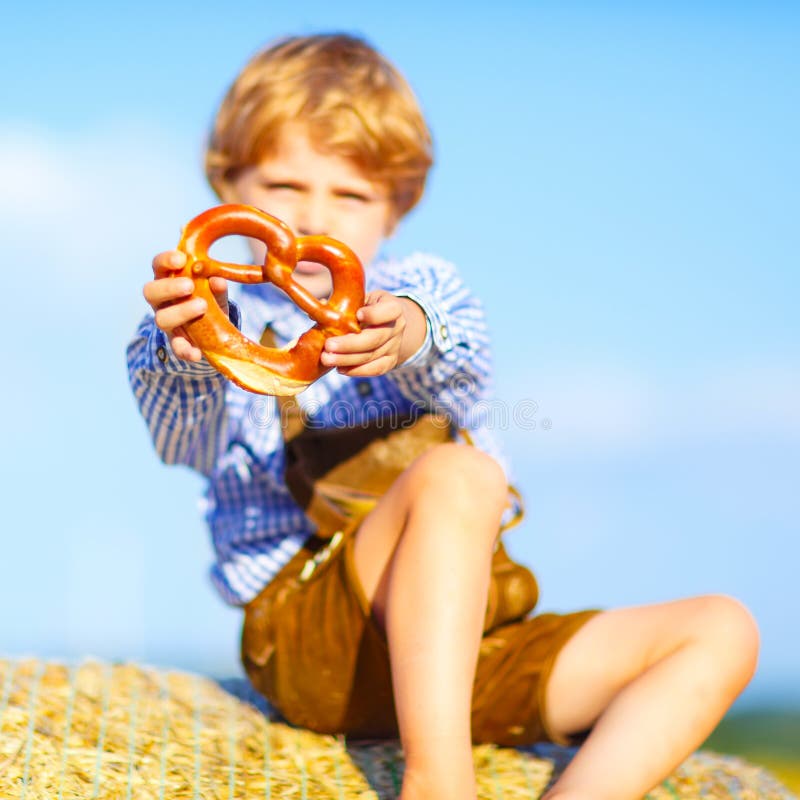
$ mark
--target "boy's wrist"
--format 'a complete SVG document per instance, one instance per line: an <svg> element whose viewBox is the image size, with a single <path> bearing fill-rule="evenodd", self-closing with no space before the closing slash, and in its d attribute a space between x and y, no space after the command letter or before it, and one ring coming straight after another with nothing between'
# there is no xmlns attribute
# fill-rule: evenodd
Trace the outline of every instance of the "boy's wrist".
<svg viewBox="0 0 800 800"><path fill-rule="evenodd" d="M405 324L398 360L398 366L404 365L410 360L416 357L428 341L430 334L430 326L428 318L421 305L409 296L397 295L402 307Z"/></svg>
<svg viewBox="0 0 800 800"><path fill-rule="evenodd" d="M424 327L421 331L421 336L416 350L409 349L404 359L399 361L398 367L420 367L425 366L434 361L440 356L452 349L454 337L450 333L450 326L445 316L440 311L434 298L418 291L396 291L396 296L410 305L416 307L424 320Z"/></svg>
<svg viewBox="0 0 800 800"><path fill-rule="evenodd" d="M223 377L204 357L197 361L190 361L177 356L170 345L169 338L165 332L156 326L153 321L153 331L150 341L150 365L152 370L157 372L186 375L188 377L205 377L217 375L222 381ZM229 300L228 309L228 315L230 320L236 328L240 328L240 312L238 306Z"/></svg>

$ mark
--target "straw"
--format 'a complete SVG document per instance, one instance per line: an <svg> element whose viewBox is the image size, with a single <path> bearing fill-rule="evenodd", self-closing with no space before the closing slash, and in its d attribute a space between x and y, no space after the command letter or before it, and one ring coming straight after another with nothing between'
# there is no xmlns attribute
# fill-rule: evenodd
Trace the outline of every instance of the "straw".
<svg viewBox="0 0 800 800"><path fill-rule="evenodd" d="M403 773L402 754L397 741L362 743L297 729L235 696L212 680L186 673L163 671L139 665L88 661L72 666L29 659L0 659L0 797L4 800L74 800L132 798L136 800L229 800L233 798L284 798L288 800L388 800L398 795ZM648 796L648 800L701 798L715 800L797 800L763 769L734 758L702 752L693 756ZM538 798L567 765L574 751L548 744L520 750L483 745L473 748L480 798L487 800Z"/></svg>

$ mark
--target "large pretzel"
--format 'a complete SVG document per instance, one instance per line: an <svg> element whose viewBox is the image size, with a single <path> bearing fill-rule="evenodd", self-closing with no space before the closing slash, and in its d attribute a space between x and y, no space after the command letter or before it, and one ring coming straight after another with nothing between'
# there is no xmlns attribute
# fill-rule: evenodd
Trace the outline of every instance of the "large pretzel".
<svg viewBox="0 0 800 800"><path fill-rule="evenodd" d="M195 284L192 296L206 299L206 313L183 326L190 340L198 347L213 366L243 388L262 394L295 395L330 370L320 363L320 356L327 337L361 330L354 315L364 302L364 273L357 256L344 244L324 236L295 237L289 227L279 220L251 206L229 204L210 209L191 220L184 229L178 248L187 255L187 263L179 275L192 278ZM290 349L268 348L255 343L237 330L215 300L207 279L217 275L241 283L272 282L286 293L316 324L301 336ZM258 239L268 247L265 262L261 266L220 262L209 257L208 250L219 238L234 234ZM292 271L301 259L323 264L331 272L333 289L328 300L319 300L292 279Z"/></svg>

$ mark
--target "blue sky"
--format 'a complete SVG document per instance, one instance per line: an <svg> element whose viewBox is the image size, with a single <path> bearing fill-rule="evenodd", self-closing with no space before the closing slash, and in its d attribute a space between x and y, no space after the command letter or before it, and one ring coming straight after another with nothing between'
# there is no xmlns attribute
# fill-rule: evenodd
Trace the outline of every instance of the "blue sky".
<svg viewBox="0 0 800 800"><path fill-rule="evenodd" d="M91 654L224 674L235 673L239 614L218 602L204 576L211 552L195 501L202 485L194 475L158 464L127 389L123 350L145 306L140 294L153 254L176 244L181 224L214 202L199 169L205 128L224 89L249 56L275 35L336 29L363 33L405 70L426 109L436 138L437 163L426 199L387 246L393 252L426 249L453 259L486 305L496 349L498 394L511 411L524 409L537 427L499 426L529 508L528 523L508 538L511 549L538 572L543 608L563 609L651 602L710 591L732 593L754 610L764 637L761 669L741 703L800 702L800 491L800 343L797 221L800 196L800 12L796 4L756 3L405 3L397 7L347 1L276 5L243 2L224 15L216 3L40 4L6 12L0 42L5 77L0 112L0 197L5 273L3 433L4 579L0 585L0 652L70 658Z"/></svg>

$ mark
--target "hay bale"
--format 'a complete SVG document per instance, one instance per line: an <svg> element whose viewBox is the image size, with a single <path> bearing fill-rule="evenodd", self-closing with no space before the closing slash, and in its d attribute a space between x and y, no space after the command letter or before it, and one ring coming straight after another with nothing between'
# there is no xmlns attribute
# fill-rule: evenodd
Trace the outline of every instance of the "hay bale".
<svg viewBox="0 0 800 800"><path fill-rule="evenodd" d="M4 800L75 800L87 798L195 799L252 798L396 798L402 778L403 758L396 742L352 744L341 737L322 736L285 725L210 680L193 674L167 672L131 664L113 664L91 661L71 666L32 659L0 660L0 797ZM763 770L733 758L697 753L648 797L654 800L682 798L722 798L791 800L791 795ZM565 767L573 751L542 744L526 751L479 745L474 750L480 798L537 798Z"/></svg>

